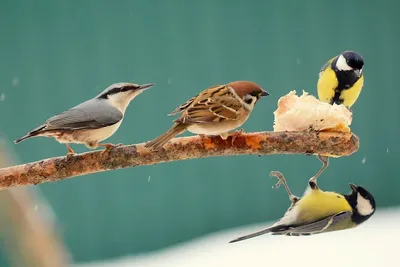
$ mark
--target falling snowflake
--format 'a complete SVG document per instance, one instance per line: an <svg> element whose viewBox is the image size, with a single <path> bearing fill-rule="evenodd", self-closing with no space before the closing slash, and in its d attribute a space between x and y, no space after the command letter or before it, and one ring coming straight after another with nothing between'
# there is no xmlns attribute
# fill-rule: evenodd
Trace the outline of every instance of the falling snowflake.
<svg viewBox="0 0 400 267"><path fill-rule="evenodd" d="M296 64L298 65L302 64L300 63L302 62L300 58L297 58L296 60Z"/></svg>
<svg viewBox="0 0 400 267"><path fill-rule="evenodd" d="M365 156L362 160L362 164L365 164L366 162L367 157Z"/></svg>
<svg viewBox="0 0 400 267"><path fill-rule="evenodd" d="M168 78L167 83L170 84L172 83L172 78Z"/></svg>
<svg viewBox="0 0 400 267"><path fill-rule="evenodd" d="M148 176L148 182L150 182L151 176Z"/></svg>
<svg viewBox="0 0 400 267"><path fill-rule="evenodd" d="M0 102L3 102L5 99L6 96L3 92L0 96Z"/></svg>
<svg viewBox="0 0 400 267"><path fill-rule="evenodd" d="M386 153L389 153L389 148L387 148L386 151Z"/></svg>
<svg viewBox="0 0 400 267"><path fill-rule="evenodd" d="M20 81L18 77L15 76L12 80L12 87L17 87L18 86Z"/></svg>

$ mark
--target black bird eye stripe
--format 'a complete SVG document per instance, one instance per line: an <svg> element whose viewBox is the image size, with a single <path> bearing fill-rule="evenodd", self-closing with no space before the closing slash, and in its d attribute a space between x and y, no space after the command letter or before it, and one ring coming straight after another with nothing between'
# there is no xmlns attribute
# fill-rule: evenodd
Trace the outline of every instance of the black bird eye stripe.
<svg viewBox="0 0 400 267"><path fill-rule="evenodd" d="M123 87L116 87L108 91L103 93L103 94L98 97L99 98L107 98L108 95L112 95L120 92L124 92L129 90L138 88L138 86L125 86Z"/></svg>

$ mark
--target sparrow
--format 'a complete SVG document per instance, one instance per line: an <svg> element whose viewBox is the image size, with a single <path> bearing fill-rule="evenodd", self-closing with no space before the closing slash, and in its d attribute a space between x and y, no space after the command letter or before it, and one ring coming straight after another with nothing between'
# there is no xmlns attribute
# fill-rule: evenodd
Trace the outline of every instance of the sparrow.
<svg viewBox="0 0 400 267"><path fill-rule="evenodd" d="M244 124L249 117L255 105L261 97L270 95L257 84L250 81L236 81L221 85L217 85L205 90L193 97L170 113L169 116L179 114L181 115L174 121L174 125L166 132L160 136L146 144L145 147L153 149L159 149L171 139L187 130L192 133L202 135L220 135L224 140L229 136L228 132L237 128Z"/></svg>

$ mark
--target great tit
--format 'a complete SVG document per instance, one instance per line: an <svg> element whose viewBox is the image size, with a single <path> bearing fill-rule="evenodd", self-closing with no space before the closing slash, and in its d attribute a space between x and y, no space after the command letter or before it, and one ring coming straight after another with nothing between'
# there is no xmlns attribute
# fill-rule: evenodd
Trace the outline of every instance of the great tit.
<svg viewBox="0 0 400 267"><path fill-rule="evenodd" d="M275 235L302 236L316 234L353 228L368 220L375 212L375 201L372 195L362 187L353 184L349 184L352 191L349 195L332 192L322 191L317 184L317 178L325 169L328 165L327 157L317 157L322 161L323 165L316 175L311 178L308 183L309 185L303 196L300 198L292 194L282 173L273 170L270 174L271 177L277 177L279 181L276 186L278 187L282 184L285 188L291 201L291 205L282 218L270 227L260 231L234 239L230 243L241 241L268 233Z"/></svg>
<svg viewBox="0 0 400 267"><path fill-rule="evenodd" d="M319 73L319 78L317 86L318 88L318 96L321 101L339 105L342 104L349 108L355 103L361 92L364 81L363 69L364 63L363 58L357 53L353 51L346 51L328 61L322 68Z"/></svg>

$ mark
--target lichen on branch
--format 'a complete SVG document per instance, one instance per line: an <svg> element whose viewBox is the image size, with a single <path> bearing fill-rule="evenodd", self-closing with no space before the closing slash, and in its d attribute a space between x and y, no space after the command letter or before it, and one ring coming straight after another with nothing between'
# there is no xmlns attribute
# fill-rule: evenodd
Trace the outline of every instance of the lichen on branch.
<svg viewBox="0 0 400 267"><path fill-rule="evenodd" d="M196 136L182 137L173 139L158 151L152 151L144 147L145 143L140 144L117 147L107 152L97 151L88 152L71 156L56 157L16 166L0 169L0 189L29 185L34 185L46 182L53 182L87 174L123 168L151 165L160 163L207 157L242 155L302 154L317 155L332 157L348 156L357 151L359 147L359 138L351 133L306 131L304 132L266 132L246 133L238 135L232 141L233 135L224 140L219 137L204 137Z"/></svg>

